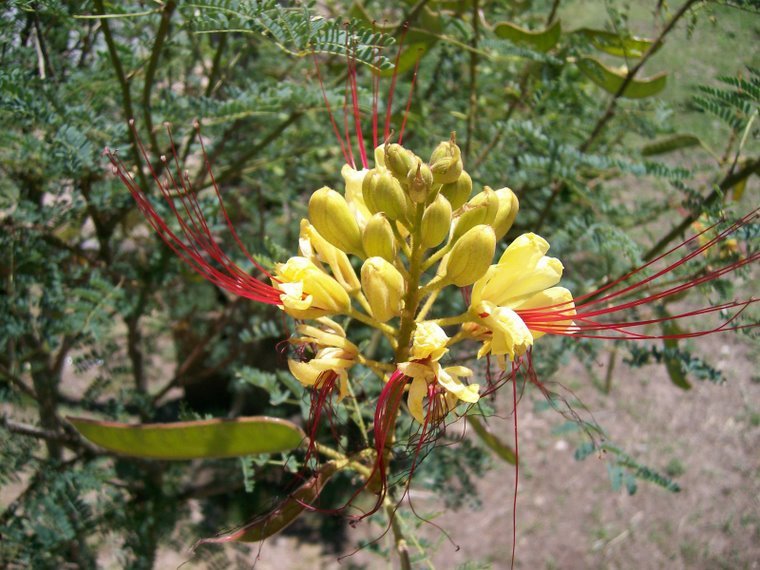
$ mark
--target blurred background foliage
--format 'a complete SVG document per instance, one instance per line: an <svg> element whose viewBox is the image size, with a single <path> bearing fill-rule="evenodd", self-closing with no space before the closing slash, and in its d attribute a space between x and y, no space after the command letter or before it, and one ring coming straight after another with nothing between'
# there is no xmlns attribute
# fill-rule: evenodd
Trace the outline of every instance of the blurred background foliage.
<svg viewBox="0 0 760 570"><path fill-rule="evenodd" d="M341 153L333 137L311 54L316 52L332 108L342 106L346 33L354 39L363 99L371 96L370 64L381 68L386 86L403 21L410 23L401 58L394 122L398 126L417 57L420 65L404 143L423 156L455 130L476 186L512 187L522 207L510 237L529 230L543 234L566 265L565 284L575 292L586 291L676 244L697 219L709 220L726 207L742 214L753 201L751 176L760 170L757 118L760 89L756 11L751 2L620 2L596 0L435 0L397 3L393 9L373 1L303 3L218 0L139 2L12 0L0 7L0 316L0 483L4 486L0 519L0 566L42 568L95 567L108 555L127 568L154 568L158 546L186 549L194 540L242 522L272 505L294 465L286 456L171 463L112 457L85 443L64 419L71 414L142 422L264 414L297 419L307 405L299 386L286 376L276 346L290 331L277 309L230 297L189 271L147 227L130 196L101 157L104 146L117 147L127 164L140 163L126 121L133 118L157 170L160 155L173 153L163 123L172 123L178 156L202 195L201 203L221 242L233 244L213 199L192 124L199 118L216 177L239 236L264 264L283 260L297 248L298 221L305 214L308 194L324 184L341 188ZM485 436L464 446L438 449L424 466L427 480L452 508L473 501L469 479L489 467L488 450L509 461L509 448ZM682 343L614 347L609 357L634 366L664 363L675 385L686 389L694 379L722 380L722 375ZM591 363L610 345L546 339L535 362L541 379L547 380L570 352ZM342 523L327 517L292 527L306 538L340 551L344 537ZM647 479L637 462L622 453L613 482L620 486L626 466ZM731 282L718 282L719 288L703 292L713 300L733 295ZM137 181L156 197L147 169L135 170ZM689 35L701 26L715 41L694 43ZM601 390L610 390L610 377L599 380ZM752 225L739 239L757 237Z"/></svg>

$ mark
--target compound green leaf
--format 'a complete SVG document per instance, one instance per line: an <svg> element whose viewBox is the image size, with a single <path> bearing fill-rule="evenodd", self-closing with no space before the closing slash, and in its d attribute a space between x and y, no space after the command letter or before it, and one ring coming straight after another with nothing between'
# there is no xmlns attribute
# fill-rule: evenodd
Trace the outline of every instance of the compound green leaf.
<svg viewBox="0 0 760 570"><path fill-rule="evenodd" d="M579 69L594 83L609 93L616 94L622 85L627 75L627 71L609 68L594 58L588 57L582 57L577 62ZM621 96L634 99L650 97L659 93L665 88L667 81L666 73L660 73L650 78L640 79L633 79L627 86Z"/></svg>
<svg viewBox="0 0 760 570"><path fill-rule="evenodd" d="M544 53L552 49L559 41L561 34L561 22L557 20L545 30L537 31L527 30L509 22L505 22L499 23L494 26L494 32L496 36L502 39L506 39L516 44Z"/></svg>
<svg viewBox="0 0 760 570"><path fill-rule="evenodd" d="M167 460L185 460L201 458L219 458L288 451L299 447L306 435L297 425L282 419L266 417L243 417L235 419L215 419L183 422L146 424L138 425L81 418L67 418L77 430L90 441L112 452L128 456Z"/></svg>
<svg viewBox="0 0 760 570"><path fill-rule="evenodd" d="M614 56L639 59L655 44L653 40L646 39L633 36L625 37L609 31L586 28L581 28L572 32L582 35L590 40L594 47L601 51ZM656 50L660 48L662 44L661 42L657 44Z"/></svg>
<svg viewBox="0 0 760 570"><path fill-rule="evenodd" d="M257 518L232 532L221 536L199 540L198 544L213 544L235 542L257 542L265 539L283 530L298 518L318 497L327 481L339 470L334 461L327 463L315 474L270 512Z"/></svg>

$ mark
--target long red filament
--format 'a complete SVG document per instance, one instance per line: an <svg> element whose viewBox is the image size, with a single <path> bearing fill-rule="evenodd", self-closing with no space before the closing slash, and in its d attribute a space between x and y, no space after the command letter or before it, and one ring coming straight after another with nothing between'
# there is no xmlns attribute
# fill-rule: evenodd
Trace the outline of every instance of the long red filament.
<svg viewBox="0 0 760 570"><path fill-rule="evenodd" d="M326 92L319 65L318 59L315 52L313 56L315 67L323 98L334 133L339 144L345 161L349 164L349 155L346 148L346 144L343 139L331 108Z"/></svg>
<svg viewBox="0 0 760 570"><path fill-rule="evenodd" d="M145 148L135 129L133 121L129 123L135 135L139 149L165 201L177 220L184 239L172 231L130 174L126 166L116 153L107 148L105 154L113 166L114 172L130 192L151 226L173 252L195 271L214 284L238 296L269 304L280 304L281 292L249 274L233 262L221 249L214 239L187 176L178 172L176 176L168 166L169 160L162 156L162 162L167 165L166 181L162 181L152 165ZM223 205L220 192L214 181L216 196L227 225L240 249L256 268L269 277L265 269L256 262L243 245ZM173 158L176 168L180 170L173 141L169 130L172 146ZM213 179L205 148L202 144L205 163ZM180 210L174 203L178 198L181 204Z"/></svg>
<svg viewBox="0 0 760 570"><path fill-rule="evenodd" d="M355 53L349 53L347 48L347 55L348 79L350 87L352 107L355 128L362 166L364 169L368 168L367 155L361 125L360 109L358 99L356 60Z"/></svg>

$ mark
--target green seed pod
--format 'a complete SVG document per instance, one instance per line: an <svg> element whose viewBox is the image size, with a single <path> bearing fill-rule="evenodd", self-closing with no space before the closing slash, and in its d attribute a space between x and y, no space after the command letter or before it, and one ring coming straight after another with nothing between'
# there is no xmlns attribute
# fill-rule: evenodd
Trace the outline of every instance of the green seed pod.
<svg viewBox="0 0 760 570"><path fill-rule="evenodd" d="M498 211L499 205L499 201L494 191L490 187L485 187L483 191L478 194L465 204L460 211L451 241L456 241L470 229L479 224L483 224L492 225Z"/></svg>
<svg viewBox="0 0 760 570"><path fill-rule="evenodd" d="M451 227L452 211L451 205L446 198L439 194L432 203L425 209L421 223L421 229L422 245L427 248L435 247L441 243L449 233Z"/></svg>
<svg viewBox="0 0 760 570"><path fill-rule="evenodd" d="M461 151L455 142L455 133L452 133L451 139L440 143L432 153L430 161L430 167L436 184L447 184L456 182L463 170L463 165L461 157Z"/></svg>
<svg viewBox="0 0 760 570"><path fill-rule="evenodd" d="M519 203L517 197L511 189L505 187L495 191L497 197L499 202L499 207L492 226L495 232L497 241L504 237L511 227L519 211Z"/></svg>
<svg viewBox="0 0 760 570"><path fill-rule="evenodd" d="M326 240L342 251L356 255L360 257L364 257L361 232L358 223L352 214L344 197L337 192L327 187L322 187L311 195L308 208L310 222Z"/></svg>
<svg viewBox="0 0 760 570"><path fill-rule="evenodd" d="M469 198L472 191L473 185L471 177L464 171L462 171L457 180L451 183L443 185L440 191L450 202L453 210L456 210L466 203Z"/></svg>
<svg viewBox="0 0 760 570"><path fill-rule="evenodd" d="M380 257L370 257L363 264L361 270L361 277L362 289L369 304L374 318L381 322L385 322L393 317L401 314L404 291L404 279L398 270L386 260Z"/></svg>
<svg viewBox="0 0 760 570"><path fill-rule="evenodd" d="M414 165L416 161L413 153L398 144L394 144L386 145L384 155L386 165L393 175L400 181L405 181L409 171Z"/></svg>
<svg viewBox="0 0 760 570"><path fill-rule="evenodd" d="M468 230L456 243L448 256L446 267L445 280L459 287L470 285L484 275L490 266L495 252L496 238L493 228L489 225L479 224Z"/></svg>
<svg viewBox="0 0 760 570"><path fill-rule="evenodd" d="M408 194L412 201L416 203L424 203L428 198L433 186L433 176L429 167L419 159L413 168L409 170L406 178Z"/></svg>
<svg viewBox="0 0 760 570"><path fill-rule="evenodd" d="M363 231L362 240L365 254L369 257L380 257L390 262L394 261L396 254L397 246L390 222L383 213L377 213L369 219Z"/></svg>

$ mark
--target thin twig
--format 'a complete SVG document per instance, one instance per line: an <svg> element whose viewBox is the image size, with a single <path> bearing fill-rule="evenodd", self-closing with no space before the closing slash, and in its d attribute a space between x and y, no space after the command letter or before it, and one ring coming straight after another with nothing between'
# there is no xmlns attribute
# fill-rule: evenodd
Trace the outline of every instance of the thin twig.
<svg viewBox="0 0 760 570"><path fill-rule="evenodd" d="M161 19L145 74L142 96L143 118L148 134L151 148L154 155L159 153L159 147L155 131L153 125L151 107L151 93L155 76L165 39L168 33L170 21L176 6L176 0L168 0L165 5L161 13Z"/></svg>
<svg viewBox="0 0 760 570"><path fill-rule="evenodd" d="M111 61L121 90L123 111L126 118L130 119L134 117L132 101L129 82L124 72L123 66L119 57L115 42L109 26L109 22L105 15L103 0L94 0L96 11L100 17L101 25ZM129 133L134 164L140 164L140 156L138 148L138 142L133 130L129 128ZM149 188L146 176L142 168L138 168L137 173L143 190L147 192Z"/></svg>

